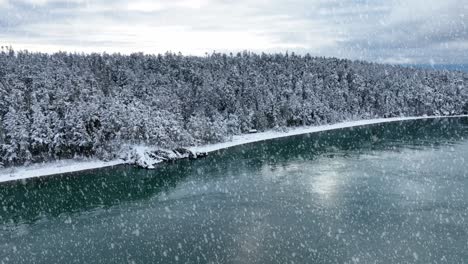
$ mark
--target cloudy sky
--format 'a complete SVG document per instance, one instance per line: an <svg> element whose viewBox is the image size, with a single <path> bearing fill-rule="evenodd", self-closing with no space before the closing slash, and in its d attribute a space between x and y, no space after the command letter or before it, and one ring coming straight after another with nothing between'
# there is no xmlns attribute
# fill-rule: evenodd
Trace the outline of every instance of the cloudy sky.
<svg viewBox="0 0 468 264"><path fill-rule="evenodd" d="M141 51L147 53L181 52L185 54L200 55L213 52L233 52L247 50L258 52L289 52L394 63L428 63L445 64L468 63L468 1L464 0L292 0L285 1L270 0L94 0L0 0L0 45L11 45L16 49L50 52L61 50L83 52L115 52L128 53Z"/></svg>

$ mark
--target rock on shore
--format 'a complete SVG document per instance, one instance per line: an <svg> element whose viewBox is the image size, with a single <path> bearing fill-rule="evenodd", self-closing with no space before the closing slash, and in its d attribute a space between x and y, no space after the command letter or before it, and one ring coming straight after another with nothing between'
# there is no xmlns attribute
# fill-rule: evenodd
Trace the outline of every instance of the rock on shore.
<svg viewBox="0 0 468 264"><path fill-rule="evenodd" d="M128 164L132 164L146 169L154 169L157 164L164 162L171 162L182 159L195 159L208 156L206 152L194 152L188 149L184 148L176 148L172 150L163 149L147 147L141 146L136 147L132 147L123 158Z"/></svg>

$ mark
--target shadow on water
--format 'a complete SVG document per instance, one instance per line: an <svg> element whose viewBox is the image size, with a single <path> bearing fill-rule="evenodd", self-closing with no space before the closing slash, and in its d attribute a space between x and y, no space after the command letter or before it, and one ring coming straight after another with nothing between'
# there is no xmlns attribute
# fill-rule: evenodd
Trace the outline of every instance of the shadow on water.
<svg viewBox="0 0 468 264"><path fill-rule="evenodd" d="M174 188L189 175L201 180L205 177L218 177L226 171L235 174L247 168L260 170L263 164L282 164L287 165L290 160L313 160L323 156L331 158L337 155L345 156L376 151L398 151L403 148L413 148L436 147L440 145L456 144L468 135L468 118L454 118L450 119L433 119L397 122L350 128L346 128L253 143L217 151L204 160L181 161L171 164L163 164L155 170L145 170L127 166L122 166L37 178L5 183L0 185L0 224L31 223L45 216L56 217L64 213L80 212L97 208L107 208L124 203L150 199Z"/></svg>
<svg viewBox="0 0 468 264"><path fill-rule="evenodd" d="M46 177L35 178L2 184L0 192L0 204L2 208L0 215L3 224L14 222L32 223L43 216L56 217L64 213L71 213L80 212L97 208L108 208L118 204L147 199L162 192L166 192L175 187L179 181L183 180L186 175L190 173L191 165L184 160L175 164L165 164L159 167L157 171L139 169L132 166L117 166L113 168L106 168Z"/></svg>
<svg viewBox="0 0 468 264"><path fill-rule="evenodd" d="M468 118L458 118L456 119L439 119L413 120L339 129L258 142L218 151L216 155L212 155L210 162L231 166L231 171L238 167L255 166L259 169L264 164L282 164L286 165L292 160L314 160L322 157L349 156L382 151L398 151L402 149L412 148L416 149L431 148L458 143L466 138L468 134Z"/></svg>

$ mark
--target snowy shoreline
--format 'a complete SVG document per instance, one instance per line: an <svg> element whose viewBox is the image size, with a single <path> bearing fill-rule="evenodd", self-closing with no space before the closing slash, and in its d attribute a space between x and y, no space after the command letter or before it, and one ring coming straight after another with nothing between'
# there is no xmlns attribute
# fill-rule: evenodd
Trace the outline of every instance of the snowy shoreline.
<svg viewBox="0 0 468 264"><path fill-rule="evenodd" d="M274 131L270 130L253 134L245 134L233 136L232 140L226 142L186 148L194 152L213 152L218 150L240 145L267 140L317 132L368 125L385 123L410 120L429 119L445 118L468 117L468 115L456 115L454 116L433 116L411 117L406 117L384 118L354 121L349 121L327 125L313 126L290 128L285 132ZM28 166L15 167L0 169L0 183L24 179L40 177L89 170L115 166L128 163L123 160L104 161L94 160L86 161L64 160L46 163L36 164Z"/></svg>

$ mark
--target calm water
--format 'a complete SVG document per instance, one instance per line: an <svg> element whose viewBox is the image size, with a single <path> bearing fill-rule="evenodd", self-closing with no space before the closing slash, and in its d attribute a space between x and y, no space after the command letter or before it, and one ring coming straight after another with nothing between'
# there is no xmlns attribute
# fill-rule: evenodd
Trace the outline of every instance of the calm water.
<svg viewBox="0 0 468 264"><path fill-rule="evenodd" d="M125 167L37 179L0 185L0 263L294 263L460 263L468 260L468 118L410 121L339 130L256 143L220 151L203 160L187 161L164 165L154 172Z"/></svg>

